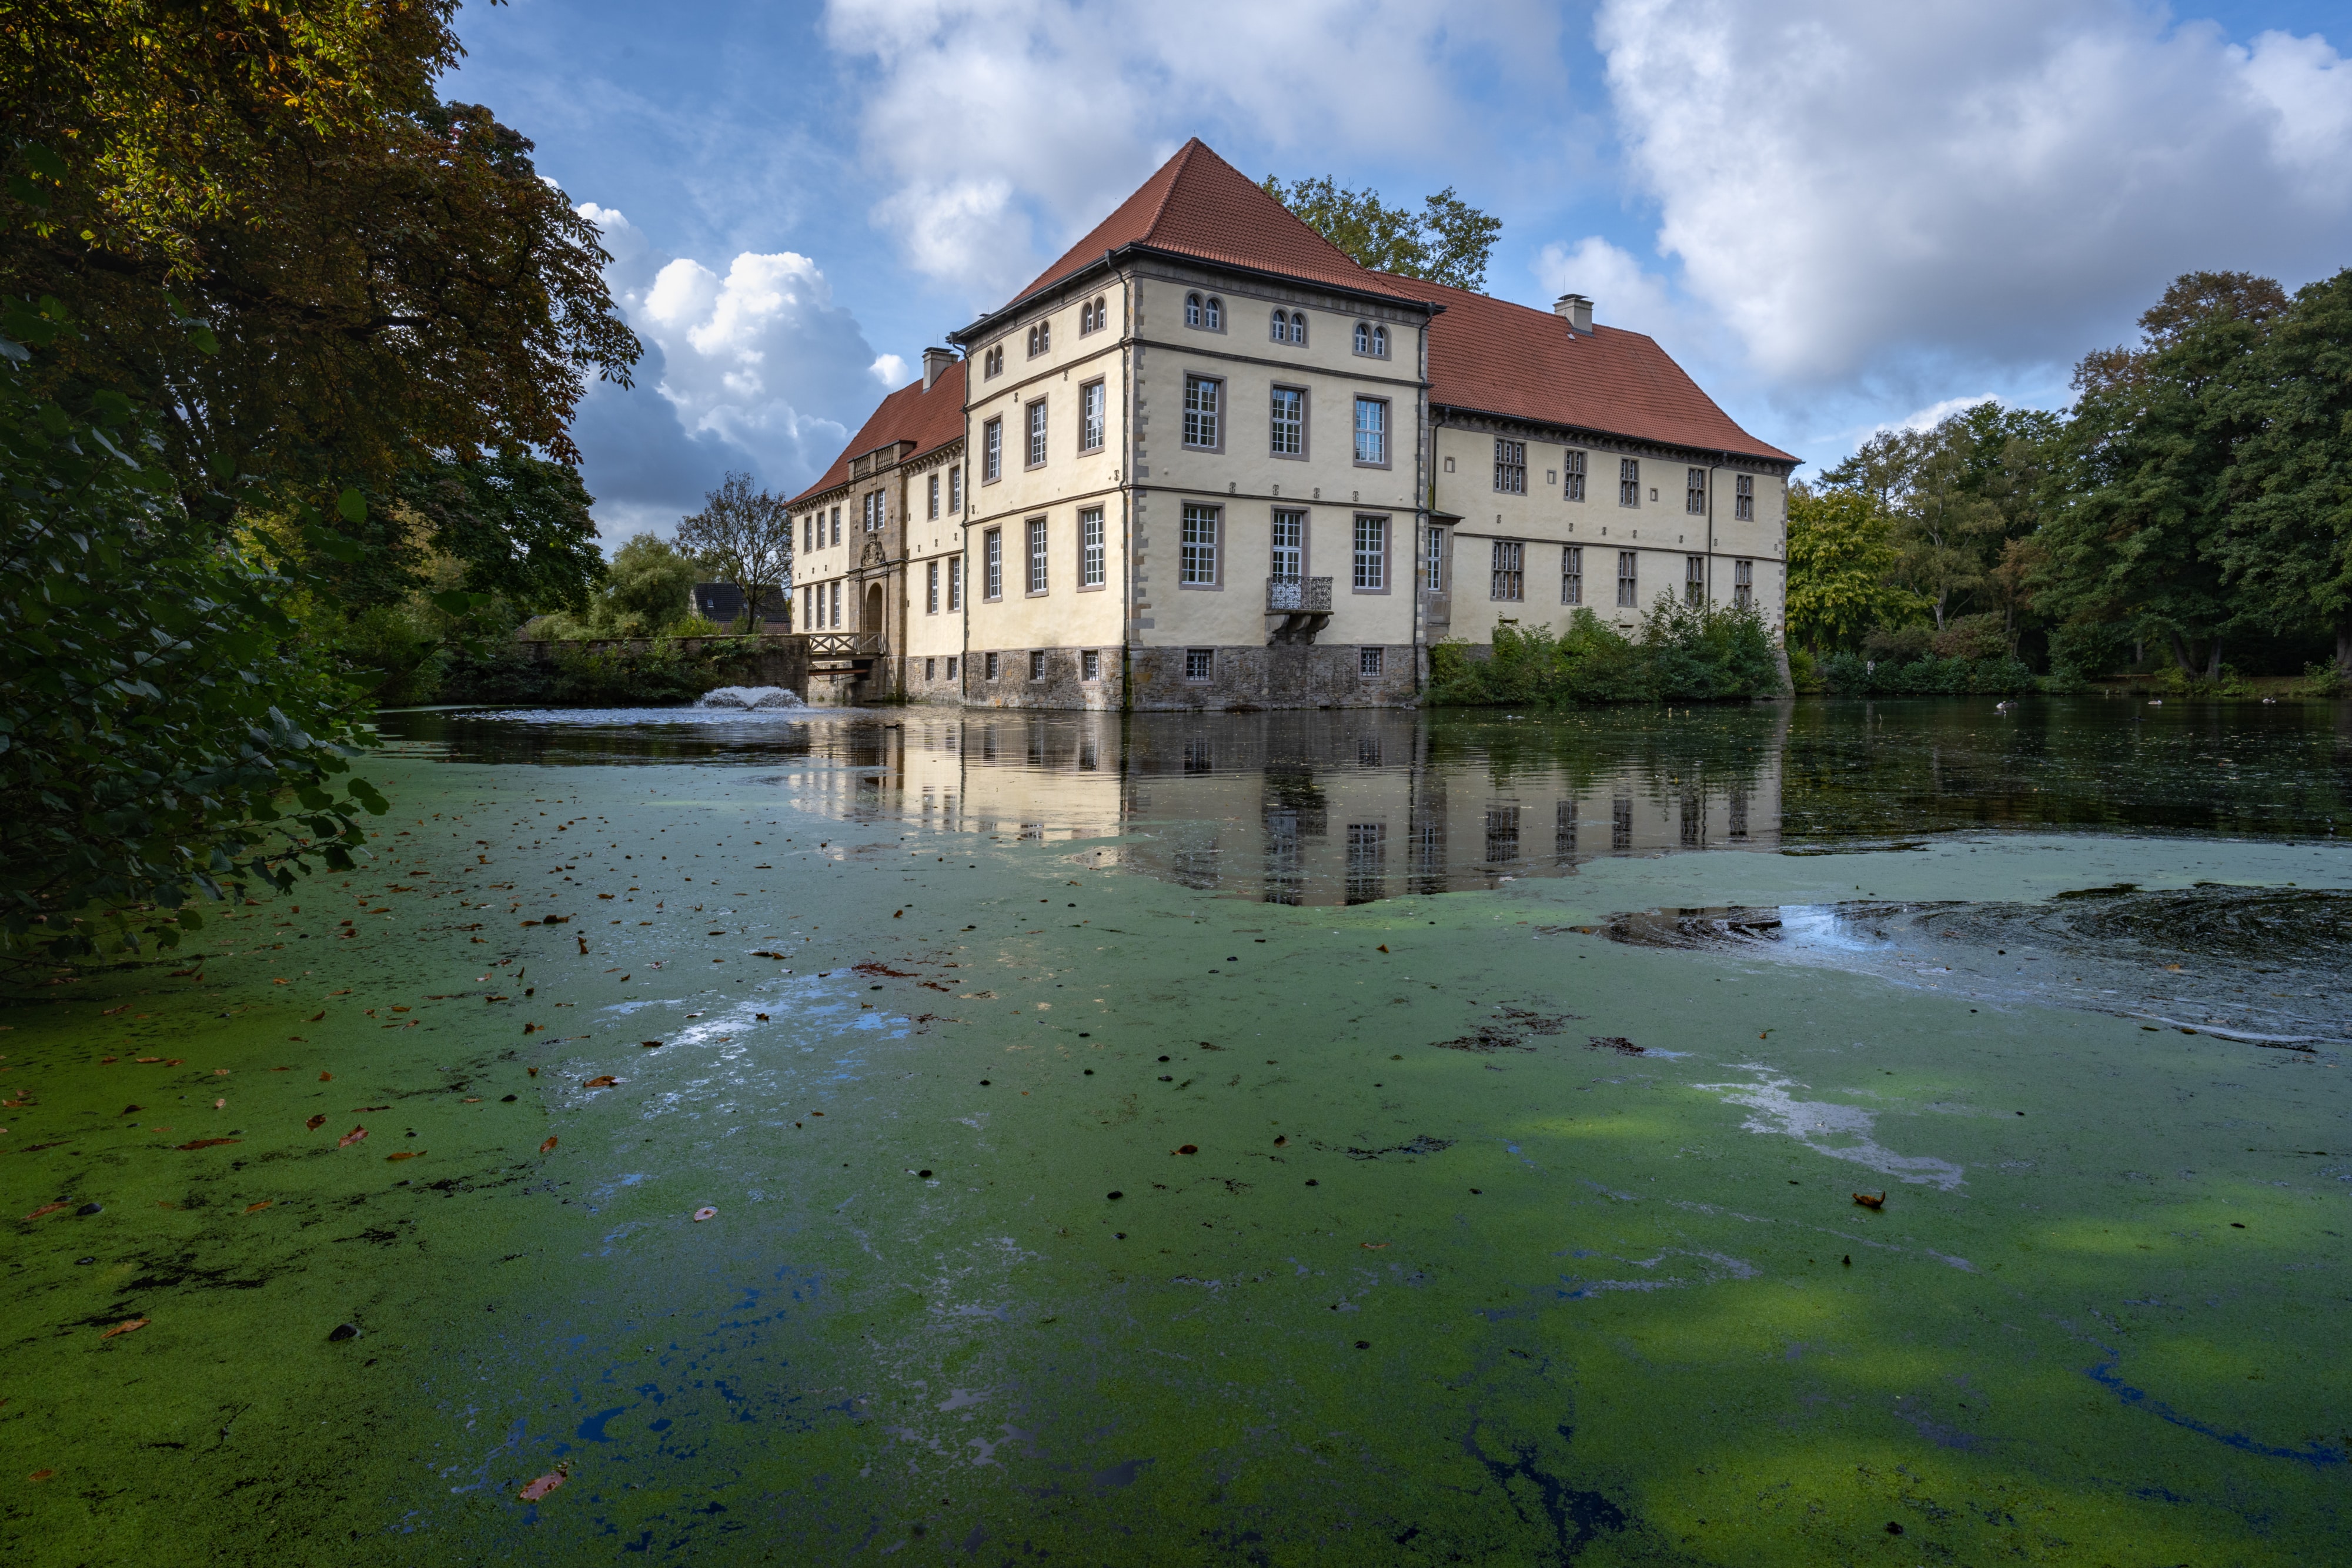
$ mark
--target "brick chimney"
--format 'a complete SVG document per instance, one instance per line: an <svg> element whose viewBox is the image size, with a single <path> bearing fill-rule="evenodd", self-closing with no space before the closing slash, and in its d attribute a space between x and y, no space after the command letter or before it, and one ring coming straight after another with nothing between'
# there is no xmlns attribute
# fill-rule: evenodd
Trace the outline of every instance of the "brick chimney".
<svg viewBox="0 0 2352 1568"><path fill-rule="evenodd" d="M956 361L954 350L946 348L929 347L923 351L923 387L927 392L937 381Z"/></svg>
<svg viewBox="0 0 2352 1568"><path fill-rule="evenodd" d="M1564 319L1574 331L1589 335L1592 332L1593 302L1587 297L1570 292L1559 298L1553 308L1555 313Z"/></svg>

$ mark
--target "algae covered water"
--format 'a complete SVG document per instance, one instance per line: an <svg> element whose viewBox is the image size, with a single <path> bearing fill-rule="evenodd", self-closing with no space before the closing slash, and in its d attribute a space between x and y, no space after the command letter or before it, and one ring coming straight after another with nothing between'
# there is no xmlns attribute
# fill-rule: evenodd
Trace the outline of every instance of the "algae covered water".
<svg viewBox="0 0 2352 1568"><path fill-rule="evenodd" d="M173 960L19 991L0 1037L11 1341L0 1385L0 1538L21 1563L444 1562L1327 1563L2314 1563L2338 1555L2352 1435L2341 1357L2352 1135L2345 1125L2347 714L2323 706L2160 709L2101 702L1817 704L1618 715L1058 716L927 711L390 716L372 862L218 917Z"/></svg>

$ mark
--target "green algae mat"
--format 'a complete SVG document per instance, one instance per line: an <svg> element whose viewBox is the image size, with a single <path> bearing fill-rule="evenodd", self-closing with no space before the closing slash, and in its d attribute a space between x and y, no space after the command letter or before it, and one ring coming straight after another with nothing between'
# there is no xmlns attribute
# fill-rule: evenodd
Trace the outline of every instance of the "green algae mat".
<svg viewBox="0 0 2352 1568"><path fill-rule="evenodd" d="M2148 721L2095 706L2024 736L1980 705L1874 705L1589 721L1332 715L1160 721L904 715L408 721L372 776L393 801L364 871L234 908L167 963L26 978L0 1018L0 1216L9 1226L0 1408L0 1542L10 1563L670 1563L2277 1564L2341 1561L2352 1420L2347 1399L2346 852L2328 832L2345 768L2337 718ZM2105 774L2132 810L2058 810Z"/></svg>

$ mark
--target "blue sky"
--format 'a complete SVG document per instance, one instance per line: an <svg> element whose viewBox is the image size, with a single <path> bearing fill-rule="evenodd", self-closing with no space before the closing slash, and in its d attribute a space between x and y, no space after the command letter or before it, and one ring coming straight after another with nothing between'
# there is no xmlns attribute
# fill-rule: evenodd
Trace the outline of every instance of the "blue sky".
<svg viewBox="0 0 2352 1568"><path fill-rule="evenodd" d="M1049 0L835 0L821 5L520 0L462 13L467 58L444 96L486 103L537 143L540 170L605 225L614 290L648 348L636 389L593 393L577 428L607 546L644 528L663 533L731 467L788 493L809 482L924 346L1008 295L1195 133L1247 172L1326 173L1408 202L1445 186L1504 219L1487 290L1539 306L1568 287L1595 296L1601 321L1653 332L1748 430L1817 463L1833 462L1870 431L1983 396L2062 407L2070 364L2090 347L2118 341L2168 277L2193 267L2249 268L2299 285L2352 263L2352 33L2335 8L2293 0L2173 11L2117 0L1987 0L1887 5L1875 0L1497 0L1475 8L1423 0L1199 0L1181 8Z"/></svg>

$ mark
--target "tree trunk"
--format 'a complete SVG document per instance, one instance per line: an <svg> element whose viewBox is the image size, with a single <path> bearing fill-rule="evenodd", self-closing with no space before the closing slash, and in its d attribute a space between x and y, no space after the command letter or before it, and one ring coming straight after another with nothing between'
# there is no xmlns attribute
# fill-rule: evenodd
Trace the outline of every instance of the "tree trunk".
<svg viewBox="0 0 2352 1568"><path fill-rule="evenodd" d="M2221 679L2222 638L2217 632L2212 641L2209 653L2206 678L2210 681L2218 683Z"/></svg>
<svg viewBox="0 0 2352 1568"><path fill-rule="evenodd" d="M2167 632L2169 647L2177 665L2183 674L2193 678L2197 674L2196 663L2187 640L2177 630Z"/></svg>
<svg viewBox="0 0 2352 1568"><path fill-rule="evenodd" d="M2339 675L2352 679L2352 618L2338 622L2336 631L2336 636L2335 664Z"/></svg>

